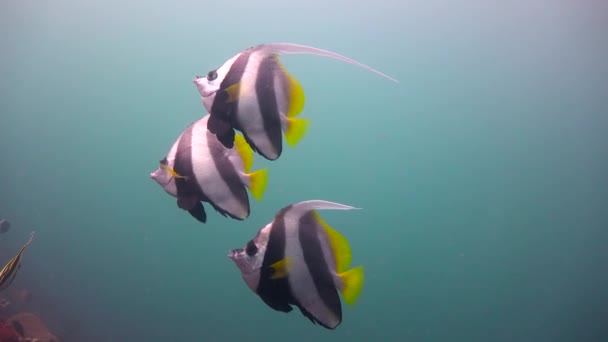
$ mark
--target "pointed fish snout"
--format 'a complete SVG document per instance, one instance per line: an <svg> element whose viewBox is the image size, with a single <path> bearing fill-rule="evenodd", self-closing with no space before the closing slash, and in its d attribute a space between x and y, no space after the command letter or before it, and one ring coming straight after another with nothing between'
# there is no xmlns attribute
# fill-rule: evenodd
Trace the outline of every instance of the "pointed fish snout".
<svg viewBox="0 0 608 342"><path fill-rule="evenodd" d="M227 257L234 260L238 254L239 253L239 249L234 249L229 251L227 256L229 256Z"/></svg>

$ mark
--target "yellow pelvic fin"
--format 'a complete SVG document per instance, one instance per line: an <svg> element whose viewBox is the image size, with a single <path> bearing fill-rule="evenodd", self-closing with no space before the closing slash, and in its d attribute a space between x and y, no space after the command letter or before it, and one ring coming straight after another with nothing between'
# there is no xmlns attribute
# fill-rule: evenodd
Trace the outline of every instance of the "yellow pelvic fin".
<svg viewBox="0 0 608 342"><path fill-rule="evenodd" d="M308 120L296 118L288 118L288 126L285 135L287 142L290 146L296 146L306 133L308 129L310 123Z"/></svg>
<svg viewBox="0 0 608 342"><path fill-rule="evenodd" d="M266 188L267 182L267 169L261 169L252 173L248 174L251 183L249 187L252 194L258 201L262 199Z"/></svg>
<svg viewBox="0 0 608 342"><path fill-rule="evenodd" d="M228 99L225 101L228 103L234 102L238 100L239 99L240 89L240 83L235 83L226 88L225 90L228 95Z"/></svg>
<svg viewBox="0 0 608 342"><path fill-rule="evenodd" d="M339 274L340 278L342 279L344 286L342 290L342 294L344 299L348 305L353 305L358 298L362 290L364 281L364 274L362 266L359 266Z"/></svg>
<svg viewBox="0 0 608 342"><path fill-rule="evenodd" d="M274 272L271 277L271 279L278 279L286 277L288 274L288 270L291 263L291 261L289 258L285 258L269 266L273 268Z"/></svg>
<svg viewBox="0 0 608 342"><path fill-rule="evenodd" d="M315 218L321 225L324 229L329 239L332 250L336 260L336 272L339 274L347 270L350 266L352 258L350 247L345 237L326 223L315 210Z"/></svg>
<svg viewBox="0 0 608 342"><path fill-rule="evenodd" d="M187 178L189 177L178 174L174 169L173 169L166 165L161 163L161 168L169 173L175 178L189 179Z"/></svg>
<svg viewBox="0 0 608 342"><path fill-rule="evenodd" d="M244 171L248 173L251 169L253 162L253 151L245 139L241 134L235 134L235 146L237 151L241 157L244 163Z"/></svg>
<svg viewBox="0 0 608 342"><path fill-rule="evenodd" d="M285 75L288 81L288 100L289 106L287 114L288 117L294 117L301 113L304 107L305 101L305 97L303 89L299 82L289 73L279 60L278 55L275 55L275 59L277 63Z"/></svg>

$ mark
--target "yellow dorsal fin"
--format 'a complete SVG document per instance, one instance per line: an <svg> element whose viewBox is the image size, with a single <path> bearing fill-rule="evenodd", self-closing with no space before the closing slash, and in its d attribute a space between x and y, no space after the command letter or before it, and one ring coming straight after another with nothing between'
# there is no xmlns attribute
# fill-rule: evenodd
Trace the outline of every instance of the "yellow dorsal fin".
<svg viewBox="0 0 608 342"><path fill-rule="evenodd" d="M285 135L287 142L290 146L296 146L306 133L309 125L309 121L304 119L294 118L288 118L288 126Z"/></svg>
<svg viewBox="0 0 608 342"><path fill-rule="evenodd" d="M266 188L267 182L267 169L261 169L259 170L247 175L250 179L250 184L249 189L252 194L258 201L262 199Z"/></svg>
<svg viewBox="0 0 608 342"><path fill-rule="evenodd" d="M289 258L284 258L269 266L274 269L274 273L272 274L271 279L278 279L286 277L288 274L289 267L291 263L291 261Z"/></svg>
<svg viewBox="0 0 608 342"><path fill-rule="evenodd" d="M240 83L235 83L226 88L225 90L228 95L228 99L225 101L228 103L234 102L238 100L240 95Z"/></svg>
<svg viewBox="0 0 608 342"><path fill-rule="evenodd" d="M331 248L335 257L336 261L336 273L340 274L341 273L347 270L350 266L352 258L350 247L345 237L339 233L339 232L332 228L323 220L319 214L315 210L315 219L319 222L326 232L330 242Z"/></svg>
<svg viewBox="0 0 608 342"><path fill-rule="evenodd" d="M241 134L235 134L235 146L237 151L241 157L244 163L244 171L248 173L251 169L253 162L253 152L251 148L244 138Z"/></svg>
<svg viewBox="0 0 608 342"><path fill-rule="evenodd" d="M341 278L343 283L343 287L341 291L344 299L348 305L352 305L355 303L361 293L364 281L364 274L362 266L359 266L339 274L340 278Z"/></svg>
<svg viewBox="0 0 608 342"><path fill-rule="evenodd" d="M305 97L303 89L299 82L289 73L279 60L278 55L275 55L275 59L278 64L286 77L288 81L288 97L289 107L287 113L287 117L294 117L301 113L304 107L305 101Z"/></svg>

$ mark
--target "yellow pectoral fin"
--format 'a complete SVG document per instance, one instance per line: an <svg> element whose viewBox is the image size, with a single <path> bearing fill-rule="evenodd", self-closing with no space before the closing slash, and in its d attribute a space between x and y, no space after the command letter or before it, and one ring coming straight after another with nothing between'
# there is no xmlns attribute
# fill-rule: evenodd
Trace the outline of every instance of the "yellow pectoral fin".
<svg viewBox="0 0 608 342"><path fill-rule="evenodd" d="M235 146L237 151L241 157L244 163L244 171L248 173L251 169L253 162L253 152L251 148L244 138L241 134L235 134Z"/></svg>
<svg viewBox="0 0 608 342"><path fill-rule="evenodd" d="M187 176L183 176L179 174L173 169L167 166L168 165L161 164L161 167L166 171L171 174L174 178L188 179L188 177Z"/></svg>
<svg viewBox="0 0 608 342"><path fill-rule="evenodd" d="M174 177L179 179L183 179L187 180L188 178L188 176L183 176L178 174L174 172L173 175Z"/></svg>
<svg viewBox="0 0 608 342"><path fill-rule="evenodd" d="M239 99L240 91L240 83L236 83L226 88L225 90L228 95L228 99L225 101L228 103L234 102L238 100Z"/></svg>
<svg viewBox="0 0 608 342"><path fill-rule="evenodd" d="M336 260L336 269L338 273L346 271L350 266L352 258L350 247L345 237L336 230L331 227L323 220L319 214L315 210L315 217L318 222L324 229L329 239L331 247Z"/></svg>
<svg viewBox="0 0 608 342"><path fill-rule="evenodd" d="M285 258L275 263L270 266L274 271L273 276L272 274L271 279L278 279L286 277L288 274L288 270L291 263L291 261L289 258Z"/></svg>
<svg viewBox="0 0 608 342"><path fill-rule="evenodd" d="M266 169L262 169L247 175L250 179L250 191L256 200L261 200L264 194L266 188L267 182L267 178L268 178Z"/></svg>
<svg viewBox="0 0 608 342"><path fill-rule="evenodd" d="M304 119L294 118L287 118L288 122L288 126L285 135L287 142L290 146L296 146L306 133L309 125L309 121Z"/></svg>
<svg viewBox="0 0 608 342"><path fill-rule="evenodd" d="M355 303L361 293L364 281L364 274L362 266L358 266L345 272L339 274L339 275L343 282L342 295L347 304L352 305Z"/></svg>

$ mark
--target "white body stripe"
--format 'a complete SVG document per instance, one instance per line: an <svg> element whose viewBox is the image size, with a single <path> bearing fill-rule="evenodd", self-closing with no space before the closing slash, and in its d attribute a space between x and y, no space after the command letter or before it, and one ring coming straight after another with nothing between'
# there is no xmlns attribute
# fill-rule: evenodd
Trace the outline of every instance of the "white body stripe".
<svg viewBox="0 0 608 342"><path fill-rule="evenodd" d="M197 183L202 191L208 199L222 209L238 217L243 218L247 217L247 207L236 198L232 193L227 183L223 180L220 168L222 166L216 164L213 158L213 154L220 154L223 158L216 162L230 164L230 154L239 154L233 149L227 149L216 140L210 141L208 139L216 139L214 135L207 131L207 121L210 115L206 115L203 119L199 120L194 126L192 131L191 156L193 171ZM242 166L236 171L243 172ZM240 178L233 181L241 182Z"/></svg>
<svg viewBox="0 0 608 342"><path fill-rule="evenodd" d="M289 267L289 274L288 279L291 291L294 296L307 311L326 324L330 325L334 325L338 323L340 319L334 316L332 311L325 303L317 291L314 283L313 276L305 262L301 245L298 234L300 229L307 229L313 227L300 227L299 221L302 216L311 209L301 206L296 205L285 213L285 226L286 230L285 235L286 239L285 252L285 256L291 258L292 262Z"/></svg>
<svg viewBox="0 0 608 342"><path fill-rule="evenodd" d="M240 88L236 119L240 127L244 128L250 139L254 141L259 150L268 152L273 151L268 155L275 156L279 153L272 144L267 134L264 126L263 115L260 111L259 101L256 90L256 82L261 63L263 59L268 57L267 52L261 51L255 51L250 54L240 85Z"/></svg>

